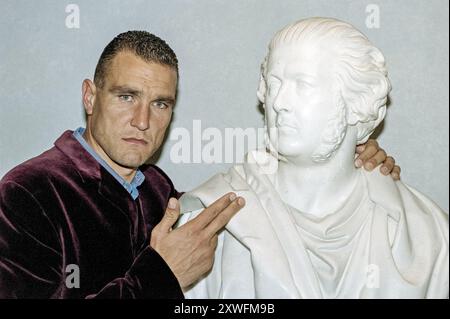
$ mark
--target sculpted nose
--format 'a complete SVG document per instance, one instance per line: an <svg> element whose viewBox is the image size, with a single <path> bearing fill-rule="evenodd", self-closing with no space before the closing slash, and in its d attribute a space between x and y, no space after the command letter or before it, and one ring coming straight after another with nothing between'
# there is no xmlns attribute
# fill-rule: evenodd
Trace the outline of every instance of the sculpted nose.
<svg viewBox="0 0 450 319"><path fill-rule="evenodd" d="M133 115L133 117L131 121L131 126L138 128L140 130L147 130L149 127L150 116L150 112L149 108L145 105L141 105L136 108L136 109Z"/></svg>
<svg viewBox="0 0 450 319"><path fill-rule="evenodd" d="M283 88L281 88L276 97L273 104L274 110L277 112L286 111L290 111L291 109L288 96L288 92Z"/></svg>
<svg viewBox="0 0 450 319"><path fill-rule="evenodd" d="M291 110L291 106L290 108L289 105L288 101L284 100L285 99L280 98L279 99L278 96L274 102L274 108L276 112L280 112L284 111L287 112Z"/></svg>
<svg viewBox="0 0 450 319"><path fill-rule="evenodd" d="M287 107L287 104L283 103L275 103L274 106L275 111L278 112L285 111L289 111L290 109L291 108Z"/></svg>

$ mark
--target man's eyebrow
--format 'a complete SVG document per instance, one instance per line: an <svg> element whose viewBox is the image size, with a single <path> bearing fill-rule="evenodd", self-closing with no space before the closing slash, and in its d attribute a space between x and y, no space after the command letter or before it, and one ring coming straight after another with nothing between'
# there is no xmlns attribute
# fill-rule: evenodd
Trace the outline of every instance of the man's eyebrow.
<svg viewBox="0 0 450 319"><path fill-rule="evenodd" d="M142 96L143 94L142 90L141 90L127 86L119 85L115 85L117 86L112 86L108 91L114 94L127 94L139 96ZM176 103L176 99L174 97L167 95L161 95L154 98L153 101L158 102L162 102L174 104Z"/></svg>
<svg viewBox="0 0 450 319"><path fill-rule="evenodd" d="M154 102L162 102L169 103L174 105L176 101L176 99L170 96L157 96L154 100Z"/></svg>
<svg viewBox="0 0 450 319"><path fill-rule="evenodd" d="M133 95L142 95L142 91L138 89L127 86L117 85L116 86L112 86L109 90L109 92L114 93L125 93Z"/></svg>

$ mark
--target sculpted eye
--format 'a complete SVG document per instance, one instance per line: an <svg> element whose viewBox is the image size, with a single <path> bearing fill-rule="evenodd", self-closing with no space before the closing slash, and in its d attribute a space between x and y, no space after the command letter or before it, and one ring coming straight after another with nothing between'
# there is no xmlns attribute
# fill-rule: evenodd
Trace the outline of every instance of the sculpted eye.
<svg viewBox="0 0 450 319"><path fill-rule="evenodd" d="M313 88L313 85L305 81L301 80L298 80L296 81L297 89L301 90Z"/></svg>
<svg viewBox="0 0 450 319"><path fill-rule="evenodd" d="M120 95L119 98L121 101L126 102L133 102L133 96L131 95Z"/></svg>
<svg viewBox="0 0 450 319"><path fill-rule="evenodd" d="M279 79L272 76L269 78L268 85L268 94L274 96L272 95L277 95L281 85L281 81Z"/></svg>

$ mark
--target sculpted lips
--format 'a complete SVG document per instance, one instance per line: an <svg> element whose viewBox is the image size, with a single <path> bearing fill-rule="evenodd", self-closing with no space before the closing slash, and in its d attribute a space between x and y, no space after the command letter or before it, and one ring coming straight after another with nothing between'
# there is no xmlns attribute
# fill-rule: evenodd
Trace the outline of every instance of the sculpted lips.
<svg viewBox="0 0 450 319"><path fill-rule="evenodd" d="M279 118L277 119L277 123L276 125L278 129L284 129L297 130L297 126L296 124L289 121L285 119Z"/></svg>
<svg viewBox="0 0 450 319"><path fill-rule="evenodd" d="M129 143L137 145L144 145L149 144L144 139L130 138L123 138L123 140Z"/></svg>

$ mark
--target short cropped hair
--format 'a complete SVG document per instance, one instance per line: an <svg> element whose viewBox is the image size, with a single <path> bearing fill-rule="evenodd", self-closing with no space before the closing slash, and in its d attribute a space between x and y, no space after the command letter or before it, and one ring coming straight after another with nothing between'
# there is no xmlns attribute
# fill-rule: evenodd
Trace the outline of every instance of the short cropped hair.
<svg viewBox="0 0 450 319"><path fill-rule="evenodd" d="M105 75L109 65L112 60L118 53L127 51L133 53L147 62L153 62L165 65L174 68L178 76L178 60L175 53L165 41L158 37L146 31L127 31L116 36L104 49L100 57L95 70L94 79L95 85L101 88L104 84Z"/></svg>

